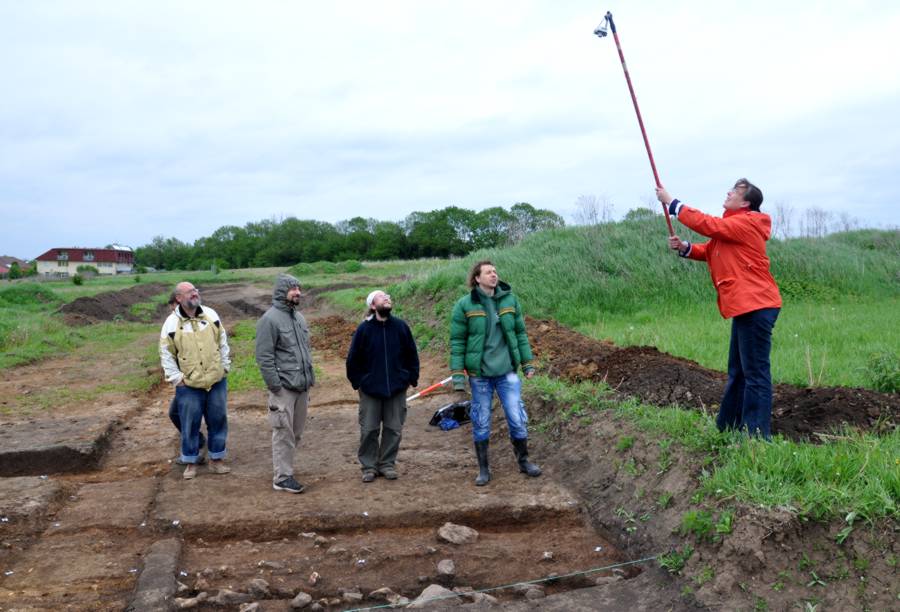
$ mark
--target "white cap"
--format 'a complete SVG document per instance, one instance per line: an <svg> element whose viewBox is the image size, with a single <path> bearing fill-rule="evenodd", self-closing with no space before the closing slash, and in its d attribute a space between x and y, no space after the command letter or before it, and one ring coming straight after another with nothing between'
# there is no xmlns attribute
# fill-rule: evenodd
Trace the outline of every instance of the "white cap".
<svg viewBox="0 0 900 612"><path fill-rule="evenodd" d="M373 302L376 296L380 293L384 293L383 290L378 289L373 291L369 294L368 295L366 299L366 303L368 307L372 307Z"/></svg>

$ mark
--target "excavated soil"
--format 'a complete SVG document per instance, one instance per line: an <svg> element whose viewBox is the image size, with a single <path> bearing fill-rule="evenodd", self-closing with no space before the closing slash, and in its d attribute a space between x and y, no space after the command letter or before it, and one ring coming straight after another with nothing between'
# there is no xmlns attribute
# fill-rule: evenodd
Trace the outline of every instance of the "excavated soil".
<svg viewBox="0 0 900 612"><path fill-rule="evenodd" d="M529 320L529 333L536 356L544 362L551 375L571 381L603 381L619 392L655 405L675 404L716 413L727 377L722 373L707 369L692 361L662 353L655 348L642 346L621 348L609 343L588 338L551 320ZM845 425L861 430L881 432L895 429L900 415L900 396L861 389L837 387L803 388L780 383L774 388L772 431L794 440L819 441L817 434L829 434Z"/></svg>
<svg viewBox="0 0 900 612"><path fill-rule="evenodd" d="M185 482L172 459L177 451L177 437L166 416L171 390L159 385L143 396L103 390L90 399L90 385L105 382L83 376L86 361L101 372L136 371L155 333L120 351L94 356L87 347L70 355L18 368L0 386L5 398L0 430L14 432L18 445L28 449L38 442L65 447L102 447L98 461L65 468L35 462L29 475L5 479L0 564L0 609L43 610L123 610L134 600L136 586L159 572L153 551L177 543L165 564L183 585L178 597L241 591L239 599L254 598L267 610L284 610L301 589L330 610L379 604L367 594L385 586L413 600L428 584L482 588L611 566L626 559L592 530L577 498L551 478L529 479L518 472L503 424L496 425L492 486L473 487L476 465L468 426L447 433L426 425L436 408L459 397L438 392L410 404L398 466L400 480L362 484L356 450L359 439L357 397L345 379L343 360L357 323L331 314L314 295L308 295L304 312L312 328L318 383L311 393L306 432L295 462L297 479L307 486L300 497L272 490L270 438L264 389L229 393L228 476L215 475L200 467L198 478ZM219 311L227 327L265 311L271 292L256 286L214 286L200 289L205 303ZM629 566L615 575L608 569L546 582L539 594L548 602L600 579L617 584L640 574L641 567ZM110 320L150 294L129 290L125 297L102 296L80 314ZM473 545L457 545L439 540L436 530L446 522L468 525L481 534ZM444 357L422 354L422 380L440 380L446 369ZM608 601L645 601L646 597L631 587L605 592ZM524 601L526 589L500 589L492 594L502 602ZM94 414L108 419L109 432L84 428L84 418ZM233 335L233 359L245 359L253 344ZM197 610L239 609L237 599L228 604L200 603ZM452 559L455 571L439 573L438 562ZM8 454L11 474L23 466L18 457ZM26 515L16 509L26 505L32 508Z"/></svg>
<svg viewBox="0 0 900 612"><path fill-rule="evenodd" d="M130 307L135 304L147 301L165 291L166 287L161 284L154 283L150 284L139 284L127 289L102 293L92 296L78 298L60 307L59 311L68 325L85 325L102 321L110 321L120 319L135 321L140 320L130 313Z"/></svg>
<svg viewBox="0 0 900 612"><path fill-rule="evenodd" d="M302 496L272 491L270 445L263 389L229 394L229 476L217 476L201 468L198 478L185 482L173 462L178 440L165 415L171 392L163 385L142 396L107 391L86 400L92 379L83 375L86 360L98 371L135 370L153 335L119 352L93 356L85 349L61 358L14 369L0 384L4 412L0 422L26 448L30 425L37 439L47 435L41 419L77 424L88 415L107 415L112 428L104 436L101 459L69 471L1 479L0 610L122 610L133 601L136 586L151 574L151 551L160 544L176 542L168 576L177 571L180 597L239 591L232 603L198 602L196 610L239 609L239 601L260 601L260 610L284 610L301 589L331 611L379 604L368 593L384 586L413 599L427 584L482 588L607 566L672 549L679 541L674 534L704 467L699 458L678 454L669 458L670 469L659 470L661 447L618 419L573 420L553 425L560 408L529 397L532 420L552 424L533 440L533 457L545 466L544 477L530 480L517 472L501 411L496 411L491 446L493 481L485 488L471 485L476 469L469 427L443 432L426 425L436 407L463 397L443 390L410 404L398 466L401 479L362 485L355 453L358 436L356 397L345 380L343 358L358 322L334 315L320 297L322 289L304 293L303 311L310 323L319 382L311 393L307 430L296 460L296 477L308 487ZM491 592L507 608L561 610L668 609L753 608L752 588L788 609L810 578L799 571L787 590L774 589L784 568L812 560L841 573L835 559L897 558L890 525L881 529L887 544L864 540L860 529L847 539L853 551L825 545L806 551L810 530L782 515L739 507L735 532L716 544L701 544L685 569L702 576L710 565L716 575L704 583L674 579L652 562L546 582L541 594L514 587ZM569 381L605 381L620 392L660 406L671 403L714 412L725 376L649 347L620 348L578 334L554 322L530 320L529 335L544 370ZM773 430L793 438L806 438L844 424L873 431L896 427L898 397L853 389L806 389L778 385ZM231 328L238 319L255 319L268 307L272 293L264 287L236 284L201 287L201 294ZM168 290L160 285L144 285L68 305L65 316L80 324L126 317L130 305ZM840 589L828 591L836 606L852 601L890 605L897 569L872 568L856 600ZM438 540L435 530L446 521L467 524L481 532L477 543L461 547ZM446 356L424 354L421 381L437 381L447 374ZM626 457L616 450L616 440L629 433L637 440ZM439 573L436 565L445 558L456 562L453 576ZM671 507L657 506L660 493L674 494ZM53 435L80 441L85 429ZM235 338L234 359L247 349ZM817 534L817 541L834 542L834 534ZM696 586L698 598L684 595Z"/></svg>

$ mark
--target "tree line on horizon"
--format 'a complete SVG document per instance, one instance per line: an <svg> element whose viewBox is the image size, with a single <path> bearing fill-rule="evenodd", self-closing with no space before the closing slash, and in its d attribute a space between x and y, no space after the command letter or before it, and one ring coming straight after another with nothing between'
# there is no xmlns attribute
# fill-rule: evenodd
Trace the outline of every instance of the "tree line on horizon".
<svg viewBox="0 0 900 612"><path fill-rule="evenodd" d="M198 238L192 245L172 237L157 236L148 244L135 249L135 265L168 270L201 269L213 266L228 268L286 266L304 262L358 260L382 260L461 256L478 249L514 244L526 235L541 230L562 227L566 224L561 216L550 210L538 209L527 203L516 203L508 210L498 206L476 212L455 206L433 211L411 213L403 221L395 222L358 217L336 223L288 218L247 223L244 227L222 226L209 236Z"/></svg>

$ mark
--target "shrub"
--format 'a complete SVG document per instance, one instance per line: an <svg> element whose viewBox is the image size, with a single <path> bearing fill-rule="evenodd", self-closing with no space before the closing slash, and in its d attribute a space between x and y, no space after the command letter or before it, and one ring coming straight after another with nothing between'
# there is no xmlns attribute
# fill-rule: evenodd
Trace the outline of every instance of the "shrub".
<svg viewBox="0 0 900 612"><path fill-rule="evenodd" d="M9 268L8 276L10 280L21 278L23 274L19 266L18 262L12 262Z"/></svg>
<svg viewBox="0 0 900 612"><path fill-rule="evenodd" d="M96 267L89 265L79 265L76 269L77 273L84 277L90 275L99 275L99 271Z"/></svg>
<svg viewBox="0 0 900 612"><path fill-rule="evenodd" d="M362 263L357 260L347 260L340 263L345 273L350 273L360 271L363 267Z"/></svg>
<svg viewBox="0 0 900 612"><path fill-rule="evenodd" d="M900 359L896 353L886 350L871 355L867 361L866 368L866 374L874 389L884 392L896 392L900 391Z"/></svg>
<svg viewBox="0 0 900 612"><path fill-rule="evenodd" d="M84 279L80 274L76 274L72 277L72 281L74 284L79 286L83 284L84 280Z"/></svg>

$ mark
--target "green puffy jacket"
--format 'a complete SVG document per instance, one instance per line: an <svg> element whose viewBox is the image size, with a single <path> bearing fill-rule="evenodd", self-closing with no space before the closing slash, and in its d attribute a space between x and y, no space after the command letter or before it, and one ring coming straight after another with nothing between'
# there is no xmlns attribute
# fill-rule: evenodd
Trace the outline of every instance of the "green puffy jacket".
<svg viewBox="0 0 900 612"><path fill-rule="evenodd" d="M482 297L474 287L469 294L459 299L453 309L450 327L450 345L451 349L450 366L454 381L454 385L458 386L464 379L464 369L471 376L479 376L481 366L486 335L487 314L481 302ZM500 280L493 297L514 370L521 366L527 371L533 358L525 328L524 317L519 303L508 284Z"/></svg>

